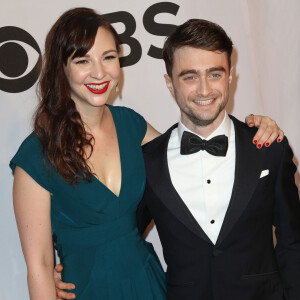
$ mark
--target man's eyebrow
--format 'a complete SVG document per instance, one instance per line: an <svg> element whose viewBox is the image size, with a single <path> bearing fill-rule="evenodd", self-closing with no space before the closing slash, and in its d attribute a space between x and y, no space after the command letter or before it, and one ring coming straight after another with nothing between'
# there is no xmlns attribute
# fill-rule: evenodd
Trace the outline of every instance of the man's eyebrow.
<svg viewBox="0 0 300 300"><path fill-rule="evenodd" d="M226 69L224 67L220 66L218 67L213 67L206 70L207 73L209 73L217 71L225 72L226 74Z"/></svg>
<svg viewBox="0 0 300 300"><path fill-rule="evenodd" d="M188 69L190 70L185 70L181 71L178 75L178 77L182 77L183 76L192 74L193 75L198 74L197 70L193 69ZM221 66L217 66L219 67L213 67L205 70L207 74L208 73L219 71L227 73L225 72L227 72L225 68Z"/></svg>
<svg viewBox="0 0 300 300"><path fill-rule="evenodd" d="M198 74L196 70L195 69L191 69L189 70L185 70L181 71L178 75L178 77L180 77L190 74Z"/></svg>

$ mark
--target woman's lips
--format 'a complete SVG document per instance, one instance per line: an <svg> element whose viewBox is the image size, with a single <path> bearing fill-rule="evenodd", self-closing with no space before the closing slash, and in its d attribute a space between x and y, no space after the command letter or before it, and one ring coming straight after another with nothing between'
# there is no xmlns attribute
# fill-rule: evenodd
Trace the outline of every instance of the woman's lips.
<svg viewBox="0 0 300 300"><path fill-rule="evenodd" d="M92 93L97 94L102 94L106 92L109 86L110 81L106 81L101 83L97 83L85 84L85 85Z"/></svg>

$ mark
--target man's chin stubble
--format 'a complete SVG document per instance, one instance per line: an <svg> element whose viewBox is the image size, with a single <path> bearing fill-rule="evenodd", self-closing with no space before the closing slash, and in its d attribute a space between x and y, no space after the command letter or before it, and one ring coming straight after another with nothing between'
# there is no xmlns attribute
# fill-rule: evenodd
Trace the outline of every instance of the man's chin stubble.
<svg viewBox="0 0 300 300"><path fill-rule="evenodd" d="M192 114L187 114L187 115L189 119L193 124L197 126L204 127L208 126L213 123L218 116L220 114L218 114L212 118L210 119L200 119L196 116Z"/></svg>

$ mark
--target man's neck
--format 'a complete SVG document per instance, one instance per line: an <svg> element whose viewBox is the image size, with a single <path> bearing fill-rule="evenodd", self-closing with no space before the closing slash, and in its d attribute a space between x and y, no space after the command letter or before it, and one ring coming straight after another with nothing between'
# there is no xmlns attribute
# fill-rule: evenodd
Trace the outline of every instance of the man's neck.
<svg viewBox="0 0 300 300"><path fill-rule="evenodd" d="M224 119L226 114L225 110L224 109L212 123L207 125L208 126L202 126L195 124L190 120L182 117L181 122L182 120L182 124L192 132L204 138L206 138L211 135L214 131L218 129L219 125L220 126Z"/></svg>

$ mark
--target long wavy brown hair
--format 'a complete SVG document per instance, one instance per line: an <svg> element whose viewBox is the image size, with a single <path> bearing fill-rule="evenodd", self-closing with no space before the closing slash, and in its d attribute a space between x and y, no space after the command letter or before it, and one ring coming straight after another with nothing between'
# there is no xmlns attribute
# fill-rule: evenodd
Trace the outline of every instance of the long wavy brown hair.
<svg viewBox="0 0 300 300"><path fill-rule="evenodd" d="M116 44L116 48L119 53L120 49L120 43L119 38L115 30L106 19L91 9L85 8L76 8L67 11L59 18L48 33L45 44L45 51L43 65L38 87L39 97L40 101L34 117L34 130L42 144L44 154L49 160L61 177L65 179L69 184L75 185L80 180L92 181L92 172L86 161L87 156L86 153L90 156L93 150L93 136L86 132L80 115L76 108L74 101L71 98L71 92L70 87L64 72L64 67L67 63L69 57L82 57L90 50L94 43L98 28L103 27L112 33Z"/></svg>

